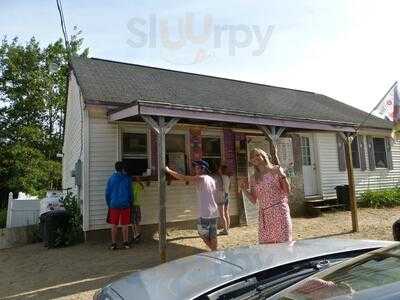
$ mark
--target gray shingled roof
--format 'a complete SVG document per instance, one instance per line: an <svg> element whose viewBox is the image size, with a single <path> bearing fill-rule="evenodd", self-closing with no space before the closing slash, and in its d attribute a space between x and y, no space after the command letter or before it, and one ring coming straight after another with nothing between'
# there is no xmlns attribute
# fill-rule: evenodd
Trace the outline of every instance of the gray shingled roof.
<svg viewBox="0 0 400 300"><path fill-rule="evenodd" d="M72 66L83 94L85 101L98 101L125 105L137 100L142 100L191 106L203 108L226 109L243 112L262 114L266 116L293 118L307 120L331 121L349 124L358 124L363 121L368 113L326 96L310 92L227 79L131 64L92 58L82 58L74 57L72 61ZM380 128L391 128L391 123L375 117L371 117L364 126Z"/></svg>

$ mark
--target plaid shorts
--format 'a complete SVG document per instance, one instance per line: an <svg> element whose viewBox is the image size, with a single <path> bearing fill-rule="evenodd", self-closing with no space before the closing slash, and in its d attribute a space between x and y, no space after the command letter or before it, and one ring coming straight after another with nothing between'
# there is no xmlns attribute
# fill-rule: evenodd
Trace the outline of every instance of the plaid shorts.
<svg viewBox="0 0 400 300"><path fill-rule="evenodd" d="M198 221L197 227L199 236L203 238L211 240L211 239L215 239L217 236L217 218L199 218Z"/></svg>

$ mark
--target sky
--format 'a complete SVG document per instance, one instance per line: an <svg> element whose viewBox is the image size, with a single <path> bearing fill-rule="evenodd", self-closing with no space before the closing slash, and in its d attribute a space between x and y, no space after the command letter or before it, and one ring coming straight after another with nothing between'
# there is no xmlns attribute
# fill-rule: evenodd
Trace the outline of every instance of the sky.
<svg viewBox="0 0 400 300"><path fill-rule="evenodd" d="M400 0L325 0L265 0L195 1L181 0L159 1L63 0L63 8L68 34L73 35L75 26L81 30L85 48L89 47L89 56L94 57L242 80L321 93L369 112L399 77L400 38L398 20ZM16 0L12 1L0 0L0 35L10 39L17 36L22 44L33 36L44 46L62 37L56 0Z"/></svg>

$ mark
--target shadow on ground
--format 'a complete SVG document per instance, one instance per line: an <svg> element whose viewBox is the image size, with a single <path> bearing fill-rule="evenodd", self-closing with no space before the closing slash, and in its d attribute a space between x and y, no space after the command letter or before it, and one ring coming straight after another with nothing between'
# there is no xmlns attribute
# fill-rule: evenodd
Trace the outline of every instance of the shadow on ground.
<svg viewBox="0 0 400 300"><path fill-rule="evenodd" d="M45 249L42 244L36 244L0 251L0 274L2 279L0 283L0 299L50 299L68 297L82 299L90 298L94 291L115 280L138 270L154 266L159 264L158 240L150 240L135 245L129 250L109 251L106 243L87 243L71 247L58 249ZM202 249L168 242L167 249L168 261L202 252ZM90 293L84 296L85 292Z"/></svg>

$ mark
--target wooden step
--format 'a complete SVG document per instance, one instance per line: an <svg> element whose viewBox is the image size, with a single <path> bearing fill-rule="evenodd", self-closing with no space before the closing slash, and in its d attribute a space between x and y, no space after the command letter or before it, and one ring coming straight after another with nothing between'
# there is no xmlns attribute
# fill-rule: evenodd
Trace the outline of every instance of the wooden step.
<svg viewBox="0 0 400 300"><path fill-rule="evenodd" d="M325 210L338 208L342 208L345 206L342 204L326 204L324 205L315 205L317 206L310 205L306 205L306 209L308 216L312 217L316 217L321 216L322 212L322 210Z"/></svg>
<svg viewBox="0 0 400 300"><path fill-rule="evenodd" d="M308 200L312 200L321 199L324 197L321 195L313 195L311 196L305 196L305 200L307 201Z"/></svg>
<svg viewBox="0 0 400 300"><path fill-rule="evenodd" d="M321 199L305 199L305 203L315 203L324 202L327 200Z"/></svg>
<svg viewBox="0 0 400 300"><path fill-rule="evenodd" d="M339 204L335 204L331 205L328 205L314 206L312 208L318 209L322 209L335 208L342 207L345 205Z"/></svg>
<svg viewBox="0 0 400 300"><path fill-rule="evenodd" d="M338 204L338 203L337 199L315 199L313 200L305 200L304 202L305 206L312 207L322 206L327 205L334 205Z"/></svg>

